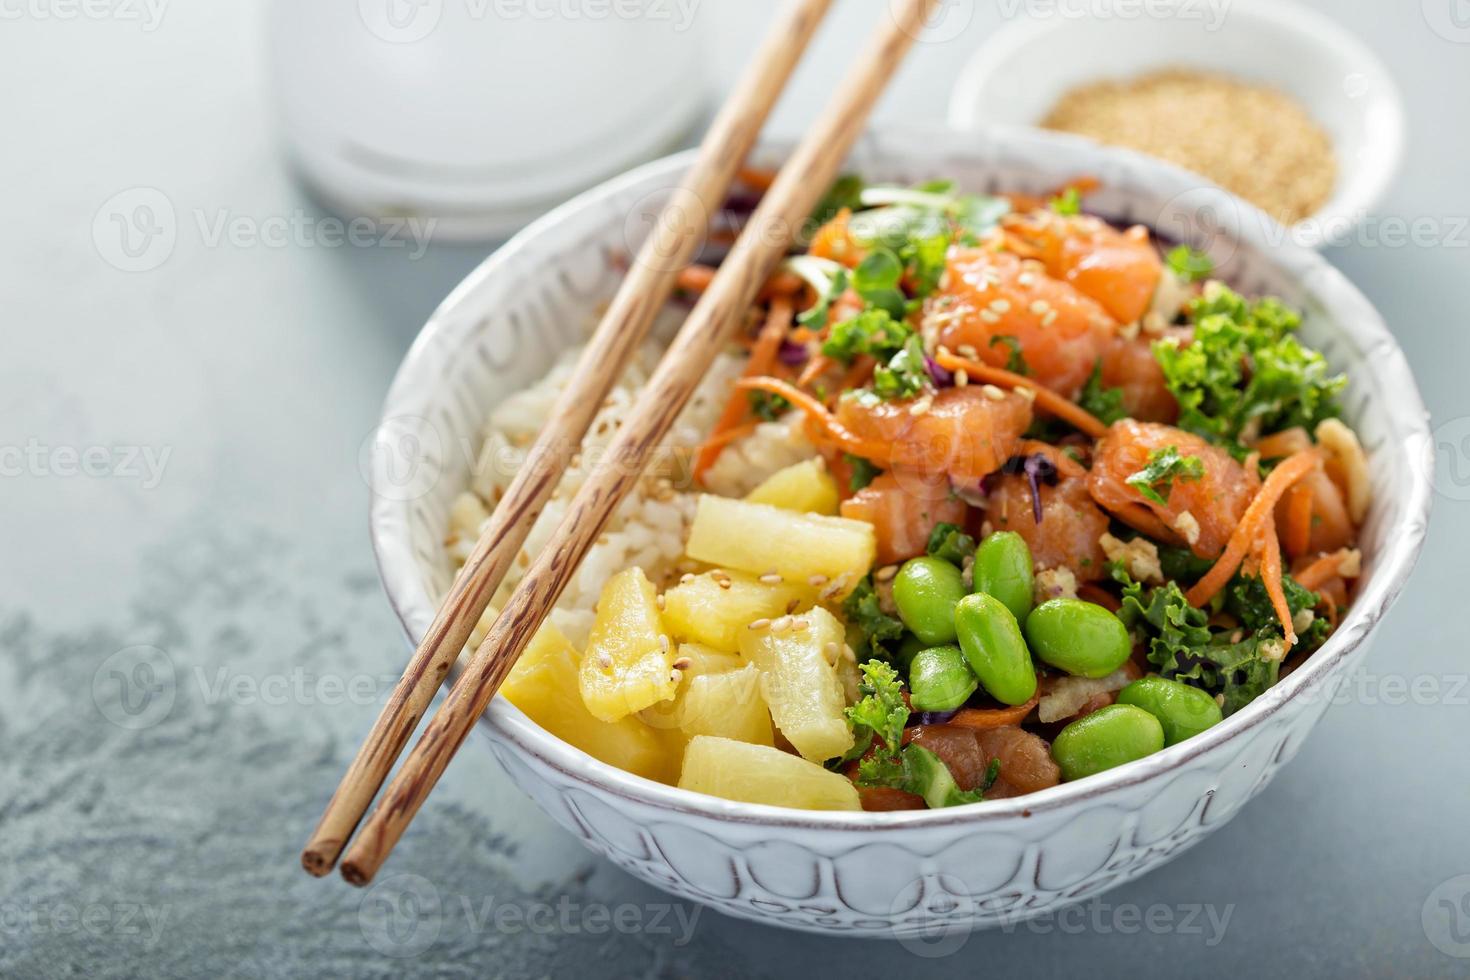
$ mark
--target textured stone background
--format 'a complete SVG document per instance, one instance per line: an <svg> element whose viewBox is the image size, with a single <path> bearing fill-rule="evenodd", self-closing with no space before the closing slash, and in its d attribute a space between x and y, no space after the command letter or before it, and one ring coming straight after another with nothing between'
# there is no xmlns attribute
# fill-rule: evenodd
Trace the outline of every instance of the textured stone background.
<svg viewBox="0 0 1470 980"><path fill-rule="evenodd" d="M0 196L0 447L44 446L42 470L0 478L0 976L692 976L989 974L1464 976L1470 947L1469 765L1463 751L1467 702L1464 631L1451 615L1462 598L1470 495L1470 346L1465 327L1467 114L1470 50L1429 26L1446 23L1451 1L1395 4L1320 1L1383 52L1409 96L1413 142L1405 173L1382 214L1434 223L1439 247L1396 247L1381 235L1331 253L1397 327L1440 428L1441 488L1430 542L1413 586L1383 628L1363 686L1330 713L1292 767L1236 821L1167 868L1056 921L971 937L959 947L828 940L786 934L674 904L583 851L515 791L479 744L462 752L374 891L301 875L295 855L405 654L379 590L364 530L367 495L356 462L393 369L427 312L485 251L437 246L415 262L402 249L208 247L193 216L322 216L281 167L263 84L261 10L257 4L175 0L154 32L118 18L64 20L11 3L0 26ZM93 218L112 196L141 186L164 191L183 219L175 253L158 270L127 275L103 261L92 240ZM882 118L937 118L957 65L1000 15L985 6L961 38L923 50L883 106ZM870 15L851 3L837 17L774 126L788 133L809 117ZM161 478L63 476L58 450L130 445L169 455ZM713 67L728 80L770 4L717 1L700 10L723 42ZM1176 924L1158 935L1138 923L1156 906Z"/></svg>

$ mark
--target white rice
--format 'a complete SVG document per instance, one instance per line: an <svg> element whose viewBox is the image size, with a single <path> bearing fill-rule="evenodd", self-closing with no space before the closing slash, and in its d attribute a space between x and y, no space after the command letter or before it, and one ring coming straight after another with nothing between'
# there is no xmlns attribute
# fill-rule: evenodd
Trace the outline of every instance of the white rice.
<svg viewBox="0 0 1470 980"><path fill-rule="evenodd" d="M690 474L694 452L718 419L744 360L733 352L719 356L653 458L642 479L621 505L574 575L550 618L579 648L585 644L601 588L617 571L639 566L657 583L666 582L678 569L697 496ZM471 552L489 512L507 488L573 372L580 348L567 350L544 379L505 400L489 417L470 490L459 495L451 509L445 545L455 569L461 567ZM564 517L569 504L611 442L624 417L629 414L665 348L652 341L643 347L609 394L573 462L531 530L522 549L469 640L472 648L480 643L499 610ZM751 435L729 444L705 477L705 490L727 496L742 496L775 471L812 456L815 450L805 437L797 415L761 425Z"/></svg>

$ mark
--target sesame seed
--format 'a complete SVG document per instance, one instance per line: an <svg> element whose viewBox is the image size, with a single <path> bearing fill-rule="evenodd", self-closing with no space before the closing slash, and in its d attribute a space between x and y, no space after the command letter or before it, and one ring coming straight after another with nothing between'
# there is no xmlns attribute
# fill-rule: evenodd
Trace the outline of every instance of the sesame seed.
<svg viewBox="0 0 1470 980"><path fill-rule="evenodd" d="M768 618L763 618L752 621L748 626L749 629L755 631L763 630L771 627L772 621Z"/></svg>
<svg viewBox="0 0 1470 980"><path fill-rule="evenodd" d="M683 679L683 672L677 668L670 671L670 681L677 686Z"/></svg>
<svg viewBox="0 0 1470 980"><path fill-rule="evenodd" d="M1029 272L1022 272L1017 279L1018 284L1024 287L1029 287L1035 284L1036 280L1035 276Z"/></svg>
<svg viewBox="0 0 1470 980"><path fill-rule="evenodd" d="M969 385L969 374L963 369L958 369L954 374L954 382L956 387L963 388Z"/></svg>
<svg viewBox="0 0 1470 980"><path fill-rule="evenodd" d="M772 632L777 633L784 632L790 628L792 624L792 618L788 615L784 615L772 621L770 625Z"/></svg>
<svg viewBox="0 0 1470 980"><path fill-rule="evenodd" d="M957 352L962 356L971 359L978 358L978 351L973 345L965 344L957 347Z"/></svg>
<svg viewBox="0 0 1470 980"><path fill-rule="evenodd" d="M671 647L669 639L667 635L659 635L659 642L661 651L665 653L669 652Z"/></svg>
<svg viewBox="0 0 1470 980"><path fill-rule="evenodd" d="M610 655L604 651L598 651L597 661L600 667L606 670L611 669L613 665L613 661Z"/></svg>
<svg viewBox="0 0 1470 980"><path fill-rule="evenodd" d="M1009 312L1011 308L1010 302L1005 299L995 299L989 305L989 309L998 314L1003 314Z"/></svg>
<svg viewBox="0 0 1470 980"><path fill-rule="evenodd" d="M1053 324L1057 318L1058 314L1056 310L1052 309L1046 313L1042 319L1043 326L1049 326Z"/></svg>
<svg viewBox="0 0 1470 980"><path fill-rule="evenodd" d="M769 572L759 576L759 581L765 584L777 585L782 583L783 580L781 574L774 572Z"/></svg>
<svg viewBox="0 0 1470 980"><path fill-rule="evenodd" d="M687 670L692 664L692 659L687 656L681 656L673 661L671 666L677 670Z"/></svg>
<svg viewBox="0 0 1470 980"><path fill-rule="evenodd" d="M815 588L820 588L826 585L829 580L827 576L819 574L813 574L808 580L809 585Z"/></svg>
<svg viewBox="0 0 1470 980"><path fill-rule="evenodd" d="M798 618L793 620L792 625L792 629L799 632L807 630L810 625L809 621L803 618Z"/></svg>
<svg viewBox="0 0 1470 980"><path fill-rule="evenodd" d="M841 653L839 644L835 641L829 641L824 646L824 654L829 662L834 662Z"/></svg>
<svg viewBox="0 0 1470 980"><path fill-rule="evenodd" d="M982 309L978 314L980 319L987 324L996 324L1000 322L1000 316L990 309Z"/></svg>
<svg viewBox="0 0 1470 980"><path fill-rule="evenodd" d="M890 564L879 569L874 575L875 581L884 582L893 579L899 570L897 564Z"/></svg>
<svg viewBox="0 0 1470 980"><path fill-rule="evenodd" d="M680 584L684 584L686 585L694 581L695 577L692 573L684 573L680 579Z"/></svg>
<svg viewBox="0 0 1470 980"><path fill-rule="evenodd" d="M666 610L666 596L663 594L658 594L655 601L657 608L661 611Z"/></svg>
<svg viewBox="0 0 1470 980"><path fill-rule="evenodd" d="M1034 402L1036 395L1035 390L1028 386L1017 386L1014 390L1017 394L1024 398L1029 402Z"/></svg>
<svg viewBox="0 0 1470 980"><path fill-rule="evenodd" d="M1032 313L1038 316L1045 315L1050 309L1050 305L1044 300L1039 299L1032 302L1029 308Z"/></svg>
<svg viewBox="0 0 1470 980"><path fill-rule="evenodd" d="M1006 393L1000 388L991 384L986 384L980 389L988 399L995 401L1000 401L1006 399Z"/></svg>

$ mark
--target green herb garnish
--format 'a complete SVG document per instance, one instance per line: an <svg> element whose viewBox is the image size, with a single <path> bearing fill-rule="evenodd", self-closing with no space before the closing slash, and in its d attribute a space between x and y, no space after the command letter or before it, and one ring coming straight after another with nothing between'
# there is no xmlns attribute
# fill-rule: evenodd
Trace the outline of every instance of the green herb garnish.
<svg viewBox="0 0 1470 980"><path fill-rule="evenodd" d="M1167 266L1178 279L1188 283L1202 281L1208 278L1214 271L1214 263L1206 254L1197 251L1182 243L1167 253L1165 261Z"/></svg>
<svg viewBox="0 0 1470 980"><path fill-rule="evenodd" d="M1081 392L1078 399L1079 406L1097 418L1105 425L1109 425L1125 417L1127 413L1123 405L1124 393L1121 388L1111 387L1105 388L1102 383L1102 363L1099 359Z"/></svg>
<svg viewBox="0 0 1470 980"><path fill-rule="evenodd" d="M849 465L851 473L849 481L849 488L851 492L856 493L871 484L874 479L883 472L880 468L868 459L850 454L843 454Z"/></svg>
<svg viewBox="0 0 1470 980"><path fill-rule="evenodd" d="M1201 458L1191 455L1182 457L1177 446L1171 445L1152 451L1145 467L1127 478L1125 482L1136 489L1145 498L1161 506L1167 506L1167 499L1175 481L1199 481L1203 476L1204 470Z"/></svg>
<svg viewBox="0 0 1470 980"><path fill-rule="evenodd" d="M1241 435L1253 431L1275 432L1298 425L1312 431L1318 423L1339 413L1337 397L1346 385L1345 375L1332 375L1322 354L1303 347L1293 335L1300 325L1300 316L1273 297L1251 303L1220 283L1212 282L1188 310L1194 325L1193 341L1185 346L1170 338L1156 342L1152 349L1163 370L1167 386L1180 405L1179 427L1227 447L1239 459L1247 454Z"/></svg>
<svg viewBox="0 0 1470 980"><path fill-rule="evenodd" d="M966 533L956 525L948 523L940 523L935 525L929 537L926 547L926 553L931 556L939 557L957 566L963 566L964 560L974 555L977 545L973 537Z"/></svg>
<svg viewBox="0 0 1470 980"><path fill-rule="evenodd" d="M1052 199L1049 203L1050 210L1059 215L1066 216L1075 216L1081 214L1081 201L1079 191L1074 187L1067 187L1060 196Z"/></svg>
<svg viewBox="0 0 1470 980"><path fill-rule="evenodd" d="M913 333L905 343L904 347L885 364L875 368L872 385L873 392L881 398L889 400L913 397L931 383L921 339Z"/></svg>

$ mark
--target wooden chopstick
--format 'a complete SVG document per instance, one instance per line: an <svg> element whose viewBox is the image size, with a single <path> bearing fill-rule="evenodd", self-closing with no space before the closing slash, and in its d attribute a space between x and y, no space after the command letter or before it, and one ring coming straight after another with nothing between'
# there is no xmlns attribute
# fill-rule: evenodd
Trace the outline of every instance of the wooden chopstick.
<svg viewBox="0 0 1470 980"><path fill-rule="evenodd" d="M370 882L430 792L624 496L636 484L654 446L672 424L792 240L836 176L878 98L939 0L903 0L885 6L889 15L824 112L782 170L660 364L602 462L577 494L547 547L537 557L342 860L342 876L360 886Z"/></svg>
<svg viewBox="0 0 1470 980"><path fill-rule="evenodd" d="M301 856L303 867L317 877L330 871L479 620L611 388L673 291L678 274L686 267L805 49L831 6L832 0L793 0L780 15L706 135L698 157L669 202L589 342L538 440L480 534L479 540L374 725L335 792Z"/></svg>

